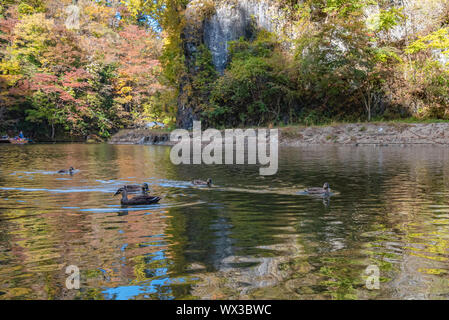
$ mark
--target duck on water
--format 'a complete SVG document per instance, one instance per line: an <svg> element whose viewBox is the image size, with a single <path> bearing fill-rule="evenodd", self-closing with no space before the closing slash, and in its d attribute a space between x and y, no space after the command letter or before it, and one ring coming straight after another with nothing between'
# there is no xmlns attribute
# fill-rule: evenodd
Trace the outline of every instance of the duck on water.
<svg viewBox="0 0 449 320"><path fill-rule="evenodd" d="M205 181L201 180L192 180L192 184L198 186L206 186L206 184L209 188L212 184L212 180L213 179L209 178Z"/></svg>
<svg viewBox="0 0 449 320"><path fill-rule="evenodd" d="M303 191L302 193L310 195L316 195L327 196L331 195L331 190L329 184L330 183L325 182L322 188L320 187L315 187L309 188Z"/></svg>
<svg viewBox="0 0 449 320"><path fill-rule="evenodd" d="M124 205L137 205L154 204L158 202L162 198L155 196L150 196L146 194L143 187L141 188L143 195L138 195L130 199L128 199L127 194L128 196L128 192L126 188L122 188L118 189L114 196L118 194L122 194L121 204Z"/></svg>
<svg viewBox="0 0 449 320"><path fill-rule="evenodd" d="M68 170L64 170L64 169L58 171L58 173L63 174L68 174L73 175L73 173L75 169L72 167L71 166Z"/></svg>
<svg viewBox="0 0 449 320"><path fill-rule="evenodd" d="M149 191L149 185L146 183L141 184L143 185L124 185L123 187L119 188L115 194L115 195L119 194L119 191L125 188L128 193L138 193L147 194Z"/></svg>

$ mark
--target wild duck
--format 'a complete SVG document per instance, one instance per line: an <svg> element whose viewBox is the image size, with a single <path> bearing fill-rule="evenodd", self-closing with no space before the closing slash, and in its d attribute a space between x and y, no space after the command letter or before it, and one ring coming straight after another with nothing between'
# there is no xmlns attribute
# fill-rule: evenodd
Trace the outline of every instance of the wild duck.
<svg viewBox="0 0 449 320"><path fill-rule="evenodd" d="M58 173L63 174L70 174L72 175L74 171L74 168L72 167L70 167L69 170L59 170Z"/></svg>
<svg viewBox="0 0 449 320"><path fill-rule="evenodd" d="M123 187L119 188L115 194L116 195L120 193L119 191L122 189L126 189L128 193L138 193L147 194L149 190L149 187L147 183L143 183L142 185L124 185Z"/></svg>
<svg viewBox="0 0 449 320"><path fill-rule="evenodd" d="M331 193L331 189L330 188L329 183L325 182L322 188L318 187L309 188L305 190L303 191L308 194L319 195L328 195Z"/></svg>
<svg viewBox="0 0 449 320"><path fill-rule="evenodd" d="M116 195L121 193L122 195L121 204L124 205L137 205L154 204L158 202L161 198L156 196L151 196L144 194L136 196L130 199L128 199L127 194L128 196L128 192L126 188L121 188L113 195ZM144 189L142 186L142 192L144 192L143 189Z"/></svg>
<svg viewBox="0 0 449 320"><path fill-rule="evenodd" d="M213 179L209 178L205 181L201 180L192 180L192 183L193 185L204 186L206 185L210 187L212 184L212 180Z"/></svg>

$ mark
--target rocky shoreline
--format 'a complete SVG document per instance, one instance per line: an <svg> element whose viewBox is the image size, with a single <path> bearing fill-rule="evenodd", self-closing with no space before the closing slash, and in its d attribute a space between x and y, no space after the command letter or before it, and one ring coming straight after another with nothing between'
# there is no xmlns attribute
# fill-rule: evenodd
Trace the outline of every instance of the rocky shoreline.
<svg viewBox="0 0 449 320"><path fill-rule="evenodd" d="M149 129L123 129L111 137L108 141L109 144L128 144L159 145L171 145L174 144L170 142L170 132L166 131L153 130Z"/></svg>
<svg viewBox="0 0 449 320"><path fill-rule="evenodd" d="M449 145L449 123L417 123L413 124L405 123L359 123L355 124L343 124L320 127L286 128L282 131L281 145L295 146L315 144L331 144L354 145L412 145L417 144L440 145Z"/></svg>
<svg viewBox="0 0 449 320"><path fill-rule="evenodd" d="M449 123L392 123L366 123L340 124L325 126L295 126L279 128L279 146L326 145L379 145L383 146L390 145L414 145L418 144L435 145L449 145ZM173 145L174 143L170 141L170 132L144 129L138 129L130 130L122 130L111 138L107 143L114 144L131 144L154 145Z"/></svg>

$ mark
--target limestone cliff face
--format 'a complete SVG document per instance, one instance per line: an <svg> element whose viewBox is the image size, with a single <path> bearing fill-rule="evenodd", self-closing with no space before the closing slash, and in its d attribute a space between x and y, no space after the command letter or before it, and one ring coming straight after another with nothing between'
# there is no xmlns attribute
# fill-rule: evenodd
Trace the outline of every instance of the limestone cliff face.
<svg viewBox="0 0 449 320"><path fill-rule="evenodd" d="M198 68L195 64L195 57L200 45L204 44L210 51L212 55L212 61L217 71L222 74L228 64L228 45L229 41L237 40L241 37L250 38L254 36L256 29L263 29L273 32L282 33L285 26L285 21L282 10L275 1L265 0L192 0L188 5L185 13L186 25L183 33L185 62L188 73L186 78L182 80L178 102L178 127L190 129L194 120L198 120L197 106L202 103L201 98L196 96L194 92L188 92L191 88L191 81L198 72Z"/></svg>
<svg viewBox="0 0 449 320"><path fill-rule="evenodd" d="M273 32L280 32L285 22L282 11L279 7L276 2L268 0L240 0L233 2L225 1L217 2L215 8L215 14L205 21L204 26L204 42L212 53L213 62L217 70L222 74L228 62L228 42L239 39L241 37L251 38L255 28L264 29Z"/></svg>

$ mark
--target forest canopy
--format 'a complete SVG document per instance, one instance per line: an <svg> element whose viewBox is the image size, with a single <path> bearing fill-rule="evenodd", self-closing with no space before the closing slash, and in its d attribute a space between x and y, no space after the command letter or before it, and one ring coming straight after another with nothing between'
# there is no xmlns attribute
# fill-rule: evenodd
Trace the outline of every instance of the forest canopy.
<svg viewBox="0 0 449 320"><path fill-rule="evenodd" d="M270 2L282 9L284 24L289 26L289 32L264 30L255 23L250 33L228 43L228 60L224 72L218 72L210 50L200 35L194 44L189 37L194 32L201 32L190 25L186 13L193 2L200 5L196 13L200 26L215 13L215 7L227 2L238 5L239 1L185 0L96 0L0 0L0 133L22 130L30 136L53 140L59 137L84 137L93 134L106 138L119 129L140 126L149 121L159 121L173 128L187 114L178 112L180 108L188 109L191 117L203 120L209 126L223 127L290 124L294 123L317 124L332 121L355 121L386 120L409 117L420 119L449 119L449 72L446 65L449 46L449 21L447 0L432 1L438 8L438 16L427 17L426 27L418 27L421 8L405 7L401 2L361 0L276 0ZM404 36L395 36L399 30Z"/></svg>
<svg viewBox="0 0 449 320"><path fill-rule="evenodd" d="M161 72L160 57L162 49L162 40L159 34L138 18L123 4L98 1L79 1L75 7L68 1L39 0L11 1L2 1L0 12L1 76L0 80L2 129L19 127L53 139L56 133L82 136L93 133L106 137L117 129L133 125L148 118L163 121L170 121L164 113L152 109L154 96L165 89L158 79Z"/></svg>

